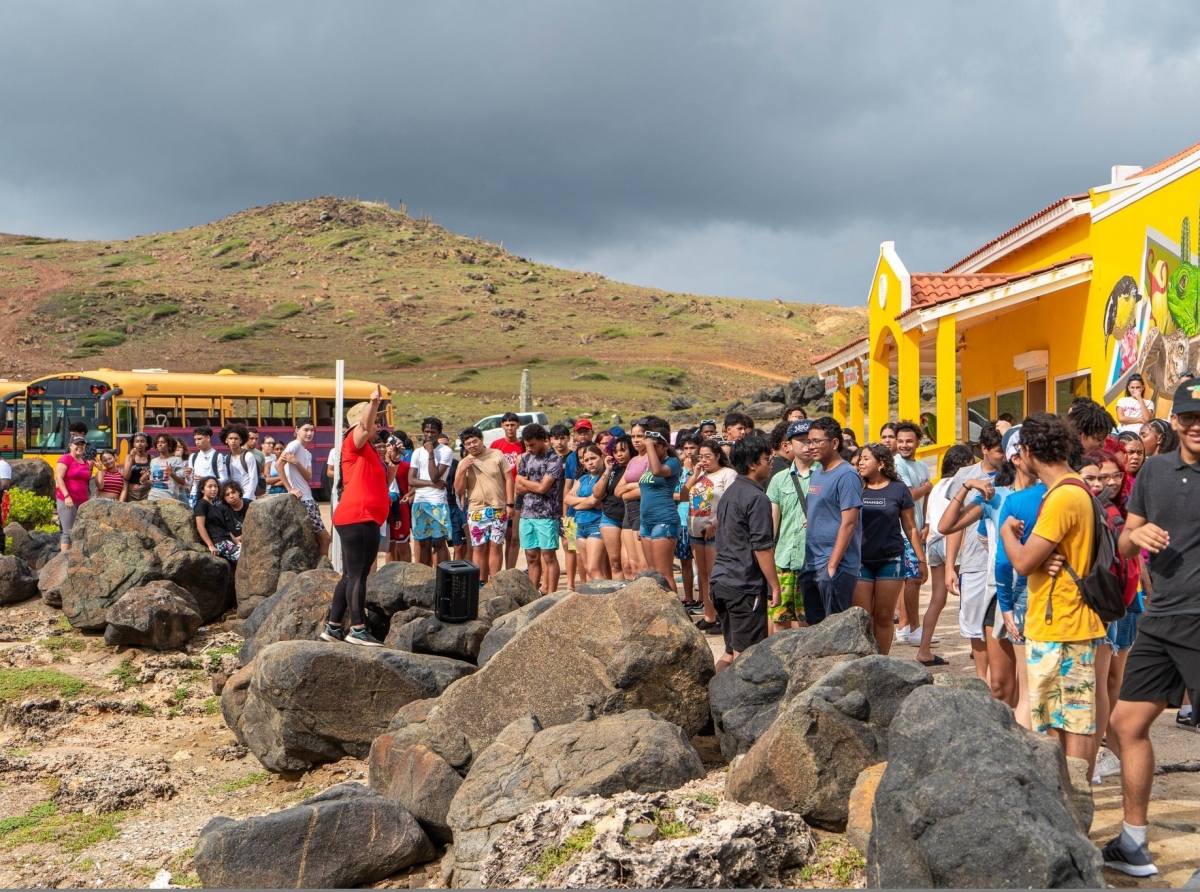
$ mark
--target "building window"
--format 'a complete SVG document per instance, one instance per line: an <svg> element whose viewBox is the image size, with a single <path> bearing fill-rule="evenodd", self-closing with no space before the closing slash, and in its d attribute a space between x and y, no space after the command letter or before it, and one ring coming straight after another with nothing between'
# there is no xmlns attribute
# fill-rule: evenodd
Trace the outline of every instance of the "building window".
<svg viewBox="0 0 1200 892"><path fill-rule="evenodd" d="M1025 415L1024 406L1024 389L1017 389L1012 391L997 393L997 419L1006 415L1010 416L1012 424L1020 424Z"/></svg>
<svg viewBox="0 0 1200 892"><path fill-rule="evenodd" d="M1055 379L1055 410L1058 415L1065 418L1073 400L1080 397L1091 398L1091 374L1086 372Z"/></svg>
<svg viewBox="0 0 1200 892"><path fill-rule="evenodd" d="M980 430L988 421L992 420L991 409L991 396L987 395L969 400L966 405L967 416L966 423L967 442L978 442Z"/></svg>

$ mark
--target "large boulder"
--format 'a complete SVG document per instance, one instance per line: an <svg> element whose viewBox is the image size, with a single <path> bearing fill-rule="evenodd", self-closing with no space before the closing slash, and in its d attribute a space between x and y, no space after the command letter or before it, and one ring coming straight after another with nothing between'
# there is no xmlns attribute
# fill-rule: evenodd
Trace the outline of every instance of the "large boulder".
<svg viewBox="0 0 1200 892"><path fill-rule="evenodd" d="M708 682L713 672L713 659L705 637L688 618L676 596L648 580L641 580L608 596L568 595L555 607L533 620L475 674L454 683L420 719L398 714L392 728L401 743L425 743L461 772L512 722L527 715L536 715L544 728L636 709L648 709L692 735L708 724Z"/></svg>
<svg viewBox="0 0 1200 892"><path fill-rule="evenodd" d="M444 759L422 744L394 747L392 735L386 733L376 738L372 744L368 760L368 781L371 787L385 795L398 801L414 815L432 839L443 844L453 842L453 835L446 818L452 801L464 780Z"/></svg>
<svg viewBox="0 0 1200 892"><path fill-rule="evenodd" d="M172 537L203 550L208 550L199 537L193 512L181 501L174 499L160 499L145 503L154 507Z"/></svg>
<svg viewBox="0 0 1200 892"><path fill-rule="evenodd" d="M290 494L259 497L251 502L243 525L242 548L236 571L237 616L247 618L259 603L276 591L281 573L289 571L300 572L316 568L319 558L319 550L311 522L303 505Z"/></svg>
<svg viewBox="0 0 1200 892"><path fill-rule="evenodd" d="M240 745L245 746L246 742L243 727L243 716L254 666L244 666L235 670L227 679L220 693L220 705L224 721Z"/></svg>
<svg viewBox="0 0 1200 892"><path fill-rule="evenodd" d="M729 888L783 888L794 882L794 871L805 866L816 853L815 836L798 815L759 804L743 805L726 801L711 806L709 797L691 792L690 786L676 792L624 793L611 797L565 798L540 803L511 823L493 844L491 855L485 861L478 885L485 888L663 888L706 889Z"/></svg>
<svg viewBox="0 0 1200 892"><path fill-rule="evenodd" d="M474 620L463 623L445 623L432 616L414 620L405 624L392 626L385 640L386 646L415 653L432 654L475 663L482 643L490 628L490 623Z"/></svg>
<svg viewBox="0 0 1200 892"><path fill-rule="evenodd" d="M764 401L756 401L745 407L742 411L753 419L758 420L770 420L777 421L782 417L782 412L785 407L782 402Z"/></svg>
<svg viewBox="0 0 1200 892"><path fill-rule="evenodd" d="M730 762L738 754L745 753L770 726L783 707L840 663L878 653L869 615L860 608L853 608L813 626L782 631L743 651L729 668L714 677L708 686L714 724L724 757Z"/></svg>
<svg viewBox="0 0 1200 892"><path fill-rule="evenodd" d="M257 653L267 646L280 641L297 640L317 640L323 628L340 575L331 569L317 569L300 573L268 599L263 600L243 625L244 644L239 654L239 662L243 665L249 664Z"/></svg>
<svg viewBox="0 0 1200 892"><path fill-rule="evenodd" d="M330 788L292 808L240 821L224 817L213 818L202 830L195 847L194 864L203 886L212 888L349 888L378 881L404 868L431 860L437 852L414 818L398 803L358 783L344 783Z"/></svg>
<svg viewBox="0 0 1200 892"><path fill-rule="evenodd" d="M385 564L368 578L365 601L367 606L375 608L389 617L408 608L418 607L431 610L435 607L435 587L436 571L425 564L394 561Z"/></svg>
<svg viewBox="0 0 1200 892"><path fill-rule="evenodd" d="M44 602L50 607L61 608L62 604L62 589L67 579L68 563L69 558L67 553L59 552L38 571L38 589Z"/></svg>
<svg viewBox="0 0 1200 892"><path fill-rule="evenodd" d="M566 724L543 730L535 717L527 716L506 727L489 747L481 753L452 801L447 818L454 836L453 886L478 887L483 866L497 837L511 821L537 803L564 796L609 795L627 791L643 793L673 789L705 776L704 766L680 728L643 709Z"/></svg>
<svg viewBox="0 0 1200 892"><path fill-rule="evenodd" d="M134 645L162 651L182 648L195 634L203 623L199 606L187 591L168 581L159 580L128 590L108 608L106 615L107 624L104 640L106 646Z"/></svg>
<svg viewBox="0 0 1200 892"><path fill-rule="evenodd" d="M276 772L299 772L321 762L336 761L348 755L364 759L369 753L373 739L386 730L390 720L402 706L414 700L437 697L452 682L475 670L464 662L382 648L368 648L314 641L284 641L269 645L256 655L240 721L246 744L267 769Z"/></svg>
<svg viewBox="0 0 1200 892"><path fill-rule="evenodd" d="M40 459L26 459L11 461L12 473L11 487L49 498L55 498L55 486L53 469L49 463Z"/></svg>
<svg viewBox="0 0 1200 892"><path fill-rule="evenodd" d="M483 587L480 594L480 601L499 596L506 596L522 607L528 605L543 596L529 578L528 574L518 569L508 569L492 576Z"/></svg>
<svg viewBox="0 0 1200 892"><path fill-rule="evenodd" d="M483 666L520 631L529 625L532 621L558 603L567 596L566 591L552 595L540 597L518 610L503 616L494 622L485 636L478 651L477 660L478 665Z"/></svg>
<svg viewBox="0 0 1200 892"><path fill-rule="evenodd" d="M21 558L35 570L39 570L49 561L60 553L61 534L44 532L38 530L28 531L18 523L12 522L3 529L7 540L7 553Z"/></svg>
<svg viewBox="0 0 1200 892"><path fill-rule="evenodd" d="M0 555L0 605L24 601L38 596L38 580L36 574L22 558L11 555Z"/></svg>
<svg viewBox="0 0 1200 892"><path fill-rule="evenodd" d="M875 794L872 829L867 854L868 885L875 888L1103 888L1102 860L1098 849L1078 827L1070 805L1071 790L1065 758L1059 744L1018 727L1006 705L982 694L929 685L911 694L889 727L888 765Z"/></svg>
<svg viewBox="0 0 1200 892"><path fill-rule="evenodd" d="M81 629L103 629L107 624L106 613L109 606L128 590L158 580L172 581L191 594L206 622L216 619L223 613L230 594L232 571L228 562L198 547L173 537L158 511L149 503L124 503L108 499L92 499L80 507L72 534L72 544L68 555L66 580L60 589L64 614L73 627Z"/></svg>
<svg viewBox="0 0 1200 892"><path fill-rule="evenodd" d="M858 777L865 768L888 759L887 728L906 697L919 687L932 684L930 673L913 661L875 655L839 665L781 711L773 724L746 754L732 763L727 779L726 796L740 802L759 802L803 815L808 823L829 830L842 831L847 823L849 798Z"/></svg>

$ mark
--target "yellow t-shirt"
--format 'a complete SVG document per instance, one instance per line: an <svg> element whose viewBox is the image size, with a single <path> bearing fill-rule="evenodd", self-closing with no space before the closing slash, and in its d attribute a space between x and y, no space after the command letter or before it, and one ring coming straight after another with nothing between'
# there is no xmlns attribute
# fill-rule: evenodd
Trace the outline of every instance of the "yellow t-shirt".
<svg viewBox="0 0 1200 892"><path fill-rule="evenodd" d="M1107 629L1096 613L1085 604L1071 576L1063 569L1055 579L1038 568L1028 578L1028 602L1024 632L1030 640L1041 642L1077 642L1104 637ZM1094 537L1094 513L1088 493L1080 487L1060 481L1045 497L1033 534L1057 544L1057 549L1081 578L1086 577L1092 560ZM1047 599L1052 599L1052 619L1046 623ZM1076 474L1070 474L1074 479L1081 480Z"/></svg>

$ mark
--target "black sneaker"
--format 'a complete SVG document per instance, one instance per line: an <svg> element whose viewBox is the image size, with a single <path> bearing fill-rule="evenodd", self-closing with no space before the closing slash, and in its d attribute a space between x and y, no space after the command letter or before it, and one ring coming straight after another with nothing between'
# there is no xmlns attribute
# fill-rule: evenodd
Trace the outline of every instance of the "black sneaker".
<svg viewBox="0 0 1200 892"><path fill-rule="evenodd" d="M329 642L341 642L345 640L345 635L341 626L336 626L327 622L322 632L319 637L322 640Z"/></svg>
<svg viewBox="0 0 1200 892"><path fill-rule="evenodd" d="M718 635L722 634L722 630L720 620L710 622L703 618L696 623L697 629L709 635Z"/></svg>
<svg viewBox="0 0 1200 892"><path fill-rule="evenodd" d="M1185 728L1189 728L1193 727L1193 722L1194 712L1189 712L1186 716L1180 710L1176 715L1175 721L1178 726Z"/></svg>
<svg viewBox="0 0 1200 892"><path fill-rule="evenodd" d="M363 646L374 647L384 647L383 642L373 637L367 627L361 628L351 628L349 634L344 638L347 643Z"/></svg>
<svg viewBox="0 0 1200 892"><path fill-rule="evenodd" d="M692 601L688 602L683 602L686 612L690 614L702 614L704 610L703 603L698 601Z"/></svg>
<svg viewBox="0 0 1200 892"><path fill-rule="evenodd" d="M1148 846L1144 843L1132 852L1124 848L1121 844L1121 836L1119 835L1107 843L1102 850L1102 855L1105 867L1119 871L1135 877L1146 877L1155 875L1159 872L1152 860Z"/></svg>

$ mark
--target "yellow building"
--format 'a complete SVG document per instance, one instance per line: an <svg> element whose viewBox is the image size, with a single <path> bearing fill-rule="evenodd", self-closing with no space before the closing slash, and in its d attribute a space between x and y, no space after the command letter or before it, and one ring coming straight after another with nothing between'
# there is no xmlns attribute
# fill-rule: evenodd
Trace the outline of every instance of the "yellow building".
<svg viewBox="0 0 1200 892"><path fill-rule="evenodd" d="M1112 169L1112 182L1058 200L939 273L909 273L892 242L883 242L869 292L869 335L813 361L834 396L834 413L864 441L877 439L880 426L888 420L933 415L934 441L922 453L939 454L954 443L975 437L980 423L1007 413L1017 420L1037 410L1065 413L1075 396L1088 396L1113 408L1131 374L1141 372L1162 416L1181 377L1200 372L1200 198L1200 143L1147 169L1120 165ZM921 393L921 376L936 379L936 394ZM888 380L898 378L898 394L890 400Z"/></svg>

